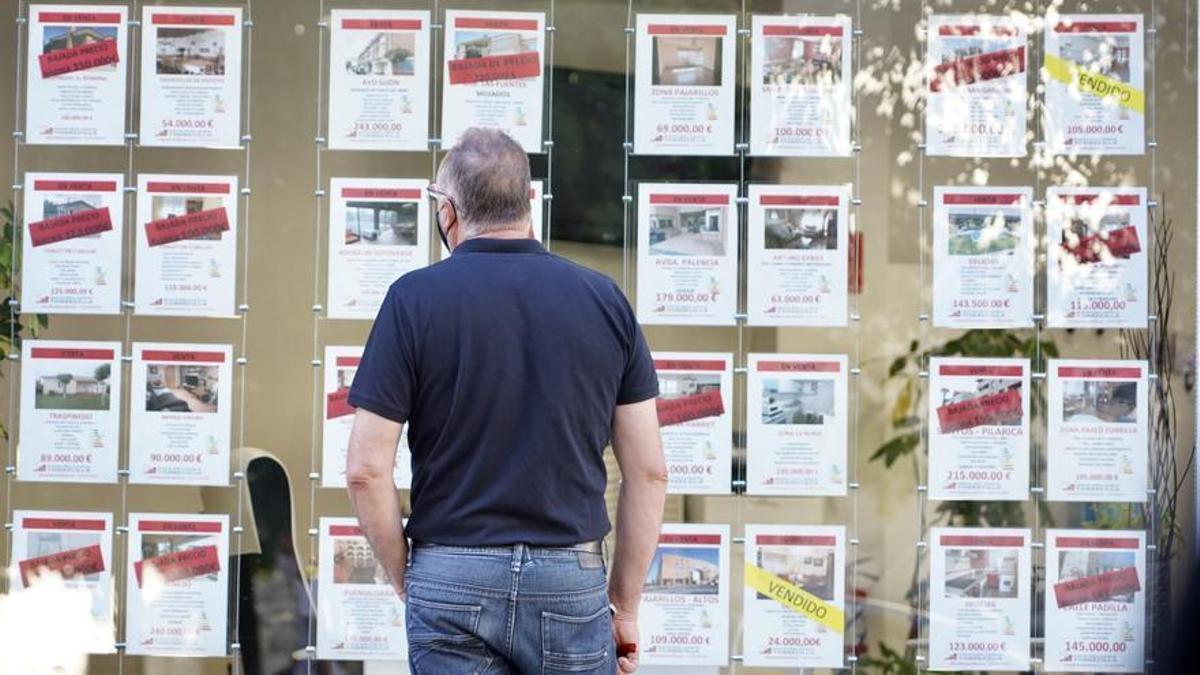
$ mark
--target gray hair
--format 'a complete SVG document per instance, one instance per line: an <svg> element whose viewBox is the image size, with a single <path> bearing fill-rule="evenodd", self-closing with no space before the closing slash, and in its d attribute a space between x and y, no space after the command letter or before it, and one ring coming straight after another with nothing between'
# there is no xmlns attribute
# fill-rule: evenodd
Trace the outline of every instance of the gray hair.
<svg viewBox="0 0 1200 675"><path fill-rule="evenodd" d="M530 215L530 171L528 157L520 145L500 130L473 127L465 131L454 146L447 153L439 169L437 182L440 188L452 195L458 216L467 230L478 233L515 229L517 225L527 226Z"/></svg>

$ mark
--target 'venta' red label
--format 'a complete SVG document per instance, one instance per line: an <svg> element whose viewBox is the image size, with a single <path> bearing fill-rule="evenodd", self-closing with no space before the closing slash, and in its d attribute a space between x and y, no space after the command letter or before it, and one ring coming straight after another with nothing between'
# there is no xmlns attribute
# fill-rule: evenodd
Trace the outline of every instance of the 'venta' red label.
<svg viewBox="0 0 1200 675"><path fill-rule="evenodd" d="M717 534L710 534L664 533L659 536L658 544L688 544L719 545L721 542L721 535Z"/></svg>
<svg viewBox="0 0 1200 675"><path fill-rule="evenodd" d="M422 26L421 20L411 19L374 19L366 18L352 19L348 18L342 20L342 28L350 30L381 30L394 31L398 30L413 31L420 30Z"/></svg>
<svg viewBox="0 0 1200 675"><path fill-rule="evenodd" d="M142 359L149 362L184 362L207 363L222 363L226 360L224 352L195 352L160 350L143 350Z"/></svg>
<svg viewBox="0 0 1200 675"><path fill-rule="evenodd" d="M148 243L151 247L163 245L183 240L192 239L211 234L230 230L226 209L223 206L183 215L149 222L145 225Z"/></svg>
<svg viewBox="0 0 1200 675"><path fill-rule="evenodd" d="M31 352L31 358L61 359L72 360L111 360L115 357L112 349L74 348L64 348L32 347Z"/></svg>
<svg viewBox="0 0 1200 675"><path fill-rule="evenodd" d="M104 39L99 41L85 44L75 47L41 54L37 57L42 78L47 78L94 68L119 63L119 52L117 42L113 39Z"/></svg>
<svg viewBox="0 0 1200 675"><path fill-rule="evenodd" d="M671 204L694 205L727 205L729 202L729 195L719 194L652 194L649 199L650 204Z"/></svg>
<svg viewBox="0 0 1200 675"><path fill-rule="evenodd" d="M760 545L805 546L835 546L837 537L824 535L758 535L755 539L755 544Z"/></svg>
<svg viewBox="0 0 1200 675"><path fill-rule="evenodd" d="M64 215L28 224L30 238L33 248L110 231L113 227L108 206Z"/></svg>

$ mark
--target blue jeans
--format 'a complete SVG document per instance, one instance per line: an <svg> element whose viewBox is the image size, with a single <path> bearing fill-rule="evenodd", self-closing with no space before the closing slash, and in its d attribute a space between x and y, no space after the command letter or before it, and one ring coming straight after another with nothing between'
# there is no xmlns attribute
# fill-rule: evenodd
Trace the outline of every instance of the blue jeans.
<svg viewBox="0 0 1200 675"><path fill-rule="evenodd" d="M406 616L410 668L413 675L524 674L613 674L616 669L604 558L600 554L566 548L534 548L521 544L511 546L476 548L419 544L413 549L406 573Z"/></svg>

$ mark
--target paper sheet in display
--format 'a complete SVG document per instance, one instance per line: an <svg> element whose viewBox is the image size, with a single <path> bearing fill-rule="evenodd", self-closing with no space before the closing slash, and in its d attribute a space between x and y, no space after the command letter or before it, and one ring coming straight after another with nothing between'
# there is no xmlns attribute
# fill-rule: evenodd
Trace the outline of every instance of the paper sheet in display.
<svg viewBox="0 0 1200 675"><path fill-rule="evenodd" d="M669 478L668 492L672 494L727 494L731 491L733 383L732 369L733 355L728 353L655 352L653 356L660 392L656 405Z"/></svg>
<svg viewBox="0 0 1200 675"><path fill-rule="evenodd" d="M643 588L639 614L639 638L637 642L641 663L650 666L666 665L679 666L727 665L729 657L729 526L725 524L664 524Z"/></svg>
<svg viewBox="0 0 1200 675"><path fill-rule="evenodd" d="M362 356L363 346L326 346L324 362L324 398L323 405L321 486L329 488L346 488L347 453L355 409L348 404L349 391ZM411 458L405 426L401 433L395 456L394 481L397 489L408 489L411 484Z"/></svg>
<svg viewBox="0 0 1200 675"><path fill-rule="evenodd" d="M408 660L408 651L405 624L405 607L376 558L356 518L321 517L319 525L319 551L316 646L318 659L343 660Z"/></svg>

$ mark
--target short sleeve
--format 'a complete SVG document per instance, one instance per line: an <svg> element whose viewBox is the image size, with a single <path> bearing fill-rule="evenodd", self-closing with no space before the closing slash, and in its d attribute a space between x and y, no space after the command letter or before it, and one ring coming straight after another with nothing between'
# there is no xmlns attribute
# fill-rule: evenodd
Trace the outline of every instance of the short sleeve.
<svg viewBox="0 0 1200 675"><path fill-rule="evenodd" d="M393 289L388 292L372 327L347 400L351 406L367 410L398 423L407 422L411 409L412 396L416 375L413 343L410 338L413 331Z"/></svg>
<svg viewBox="0 0 1200 675"><path fill-rule="evenodd" d="M650 350L631 308L621 295L621 302L626 319L626 324L631 332L631 347L629 351L617 399L618 406L641 402L659 396L659 383Z"/></svg>

